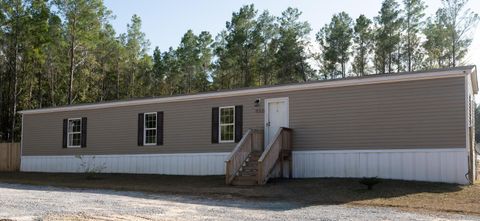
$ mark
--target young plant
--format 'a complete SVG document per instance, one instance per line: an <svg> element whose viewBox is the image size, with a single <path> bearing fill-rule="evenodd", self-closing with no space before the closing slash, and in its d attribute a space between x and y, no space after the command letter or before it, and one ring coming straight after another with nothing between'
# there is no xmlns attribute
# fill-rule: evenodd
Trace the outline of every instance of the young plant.
<svg viewBox="0 0 480 221"><path fill-rule="evenodd" d="M81 173L82 172L86 174L86 179L90 180L97 179L98 179L97 174L102 172L105 168L106 169L105 163L99 164L101 165L96 165L95 160L95 156L89 158L82 155L76 155L75 157L81 161L80 166L82 169Z"/></svg>
<svg viewBox="0 0 480 221"><path fill-rule="evenodd" d="M372 190L374 185L378 184L382 181L376 177L368 177L370 178L365 177L363 178L358 182L361 184L366 185L368 190Z"/></svg>

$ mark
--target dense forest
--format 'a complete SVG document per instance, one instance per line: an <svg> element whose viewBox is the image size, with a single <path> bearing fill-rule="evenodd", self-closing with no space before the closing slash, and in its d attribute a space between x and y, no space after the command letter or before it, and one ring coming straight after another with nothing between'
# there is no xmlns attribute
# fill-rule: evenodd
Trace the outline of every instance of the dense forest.
<svg viewBox="0 0 480 221"><path fill-rule="evenodd" d="M384 0L379 7L378 15L372 18L361 15L357 18L351 18L345 11L334 14L330 22L319 30L312 30L308 22L301 20L301 11L295 8L287 8L279 15L273 15L267 11L258 11L253 5L246 5L232 13L231 20L226 22L225 29L219 33L186 31L178 46L162 51L157 47L149 55L151 44L142 31L140 16L133 15L125 33L116 33L110 22L115 18L112 12L99 0L1 0L0 8L0 141L19 140L21 125L18 110L150 96L158 96L202 92L230 88L246 87L318 80L457 66L462 64L473 37L472 32L478 21L478 15L466 7L467 0L440 0L442 6L431 17L425 14L426 4L421 0Z"/></svg>

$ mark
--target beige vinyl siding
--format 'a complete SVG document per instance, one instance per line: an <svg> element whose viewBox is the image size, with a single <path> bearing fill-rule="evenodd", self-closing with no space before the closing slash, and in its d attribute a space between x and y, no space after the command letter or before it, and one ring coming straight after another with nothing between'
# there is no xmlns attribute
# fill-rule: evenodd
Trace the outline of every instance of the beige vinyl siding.
<svg viewBox="0 0 480 221"><path fill-rule="evenodd" d="M432 148L465 148L465 77L457 77L431 80L420 80L403 82L307 90L281 93L241 96L145 105L120 107L90 110L24 115L24 126L23 155L121 154L174 153L230 152L236 144L211 144L211 115L212 107L243 105L243 126L244 132L250 128L264 128L264 113L254 106L255 98L261 98L261 109L265 98L289 97L290 113L290 125L294 132L293 147L297 150L327 149L331 150L354 149ZM164 111L164 146L137 146L137 117L140 112ZM71 117L88 117L88 131L87 148L77 149L62 149L62 119Z"/></svg>

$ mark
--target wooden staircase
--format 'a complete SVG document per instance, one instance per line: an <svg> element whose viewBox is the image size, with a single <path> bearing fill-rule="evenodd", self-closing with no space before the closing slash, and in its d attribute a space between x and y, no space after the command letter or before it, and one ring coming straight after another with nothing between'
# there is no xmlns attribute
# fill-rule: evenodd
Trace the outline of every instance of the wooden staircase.
<svg viewBox="0 0 480 221"><path fill-rule="evenodd" d="M257 130L249 130L242 138L230 155L226 161L226 183L234 185L263 185L272 177L283 177L284 171L284 162L289 161L288 171L289 169L289 177L291 177L292 161L291 156L292 148L292 130L288 128L279 128L272 142L266 146L264 151L261 147L263 144L263 134Z"/></svg>
<svg viewBox="0 0 480 221"><path fill-rule="evenodd" d="M255 151L256 152L251 152L250 154L243 164L234 178L231 184L234 185L257 185L258 164L258 160L261 156L263 152L259 152Z"/></svg>

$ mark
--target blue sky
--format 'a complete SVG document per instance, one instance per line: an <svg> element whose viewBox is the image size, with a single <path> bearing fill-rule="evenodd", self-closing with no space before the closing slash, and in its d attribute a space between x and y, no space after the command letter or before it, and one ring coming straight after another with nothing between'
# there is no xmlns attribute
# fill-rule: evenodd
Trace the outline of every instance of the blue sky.
<svg viewBox="0 0 480 221"><path fill-rule="evenodd" d="M374 0L362 1L361 5L352 0L338 0L333 4L326 1L287 1L279 0L245 1L203 0L156 1L140 0L134 1L120 0L107 0L105 3L113 12L117 17L113 23L117 31L122 32L126 31L126 25L133 14L137 14L142 18L143 24L143 29L152 43L152 47L159 46L161 50L166 50L170 46L177 46L181 37L188 29L192 29L197 33L204 30L211 32L214 35L225 27L225 22L230 19L233 11L237 11L242 5L253 3L259 11L268 10L274 15L280 15L283 10L290 6L299 8L303 12L302 19L307 20L312 26L313 30L312 34L319 30L321 26L330 20L331 16L335 13L343 10L348 12L353 18L363 13L370 17L375 16L380 6L380 1Z"/></svg>
<svg viewBox="0 0 480 221"><path fill-rule="evenodd" d="M341 11L345 11L355 18L362 14L371 18L377 15L381 4L381 0L338 0L334 1L310 0L264 0L260 1L224 0L179 0L175 1L169 0L160 1L146 0L106 0L105 3L109 9L111 9L116 17L112 22L118 33L126 31L126 26L133 14L137 14L142 18L143 26L143 30L146 34L147 38L151 41L151 49L158 45L162 51L171 46L177 46L181 37L188 29L192 29L197 33L204 30L211 32L213 36L225 27L225 22L229 20L233 11L237 11L242 5L253 3L259 11L267 9L274 15L278 15L289 6L298 8L303 12L302 19L308 21L313 29L311 38L324 24L328 22L333 14ZM437 8L441 6L441 0L425 0L428 6L427 15L433 14ZM469 7L479 13L480 11L480 0L470 0Z"/></svg>

